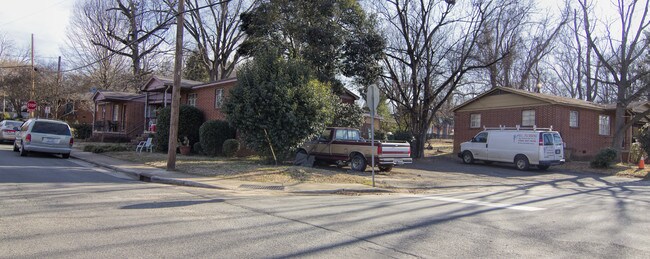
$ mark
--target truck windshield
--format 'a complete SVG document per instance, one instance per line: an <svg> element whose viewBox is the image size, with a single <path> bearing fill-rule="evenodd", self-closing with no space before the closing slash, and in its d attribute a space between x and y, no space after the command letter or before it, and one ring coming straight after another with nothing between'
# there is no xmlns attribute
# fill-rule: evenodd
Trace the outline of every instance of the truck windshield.
<svg viewBox="0 0 650 259"><path fill-rule="evenodd" d="M360 136L359 131L355 130L337 130L335 139L338 140L353 140L355 141L360 139Z"/></svg>

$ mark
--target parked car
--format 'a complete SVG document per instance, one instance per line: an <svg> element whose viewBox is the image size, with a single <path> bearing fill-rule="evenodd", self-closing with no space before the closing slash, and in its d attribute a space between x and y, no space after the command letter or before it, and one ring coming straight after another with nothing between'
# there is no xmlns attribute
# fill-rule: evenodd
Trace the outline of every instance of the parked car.
<svg viewBox="0 0 650 259"><path fill-rule="evenodd" d="M66 122L54 120L40 119L30 119L20 126L20 130L16 135L13 150L20 153L21 156L26 156L30 152L39 152L46 153L61 154L63 158L69 158L72 146L74 141L72 136L70 127Z"/></svg>
<svg viewBox="0 0 650 259"><path fill-rule="evenodd" d="M327 129L317 138L304 144L297 151L295 163L309 156L313 156L318 161L334 163L341 167L350 164L352 170L365 172L367 165L371 164L372 153L374 153L375 163L381 171L387 172L392 170L393 166L412 163L410 144L406 142L390 142L374 141L374 150L370 140L362 139L359 129L347 128L333 127Z"/></svg>
<svg viewBox="0 0 650 259"><path fill-rule="evenodd" d="M486 163L497 162L501 162L514 163L519 170L527 170L532 164L542 170L546 170L552 165L559 165L565 163L564 152L564 143L559 133L549 128L520 128L522 127L510 128L501 127L499 128L487 128L469 141L461 143L458 155L464 163L471 164L476 160L480 160Z"/></svg>
<svg viewBox="0 0 650 259"><path fill-rule="evenodd" d="M19 121L9 120L3 120L0 124L0 142L9 141L14 141L15 139L15 133L19 131L19 127L21 126L23 122Z"/></svg>

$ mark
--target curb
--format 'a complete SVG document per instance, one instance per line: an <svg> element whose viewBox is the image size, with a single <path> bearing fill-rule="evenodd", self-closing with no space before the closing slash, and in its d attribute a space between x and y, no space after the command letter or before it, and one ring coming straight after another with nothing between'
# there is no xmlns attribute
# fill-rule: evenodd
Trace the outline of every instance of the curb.
<svg viewBox="0 0 650 259"><path fill-rule="evenodd" d="M134 178L140 181L157 183L183 186L204 188L215 189L228 190L227 188L196 182L156 176L148 173L141 173L139 172L121 168L114 166L100 163L87 159L75 155L71 155L71 157L102 167L103 167L129 175Z"/></svg>
<svg viewBox="0 0 650 259"><path fill-rule="evenodd" d="M78 159L97 166L106 168L126 174L137 180L144 182L148 182L172 185L192 187L225 190L237 190L198 182L157 176L149 173L144 173L97 162L71 154L72 158ZM385 189L352 189L338 188L340 189L318 190L288 191L284 191L287 193L294 194L328 194L351 193L392 193L392 191Z"/></svg>

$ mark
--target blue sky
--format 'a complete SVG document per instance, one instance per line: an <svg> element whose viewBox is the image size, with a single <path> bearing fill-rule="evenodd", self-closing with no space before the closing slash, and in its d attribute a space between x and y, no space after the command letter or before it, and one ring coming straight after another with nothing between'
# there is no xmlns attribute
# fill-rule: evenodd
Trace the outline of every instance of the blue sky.
<svg viewBox="0 0 650 259"><path fill-rule="evenodd" d="M65 39L65 28L67 27L70 14L75 0L0 0L0 32L5 34L16 43L17 47L28 49L30 46L31 36L32 32L34 35L35 55L42 58L55 58L60 55L59 47L62 46Z"/></svg>

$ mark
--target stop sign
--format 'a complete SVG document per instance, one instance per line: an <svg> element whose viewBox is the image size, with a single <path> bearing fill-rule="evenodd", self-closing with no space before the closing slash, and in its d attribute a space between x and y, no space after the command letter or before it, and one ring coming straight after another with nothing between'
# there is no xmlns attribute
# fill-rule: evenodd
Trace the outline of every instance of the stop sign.
<svg viewBox="0 0 650 259"><path fill-rule="evenodd" d="M36 101L33 100L29 100L27 103L27 108L29 112L31 112L35 110L37 106L37 105Z"/></svg>

